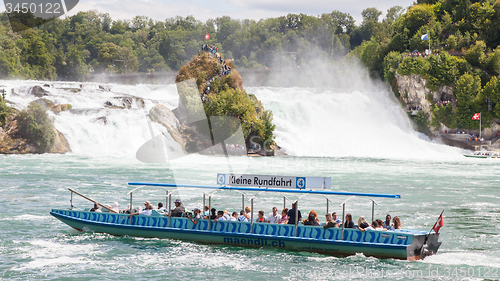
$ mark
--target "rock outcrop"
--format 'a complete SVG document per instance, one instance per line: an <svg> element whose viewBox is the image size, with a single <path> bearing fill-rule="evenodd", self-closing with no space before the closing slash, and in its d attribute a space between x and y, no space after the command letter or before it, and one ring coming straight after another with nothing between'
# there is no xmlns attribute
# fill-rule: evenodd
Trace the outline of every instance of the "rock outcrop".
<svg viewBox="0 0 500 281"><path fill-rule="evenodd" d="M13 117L5 126L5 128L0 127L0 154L33 154L42 153L37 146L30 142L19 134L18 129L17 121ZM64 135L54 128L55 137L53 146L46 153L58 153L62 154L64 153L71 152L71 149L67 140Z"/></svg>
<svg viewBox="0 0 500 281"><path fill-rule="evenodd" d="M149 112L149 116L152 121L160 124L167 129L168 133L171 135L174 140L182 146L185 152L185 146L186 142L183 138L183 136L180 130L180 126L179 121L172 111L163 105L155 105Z"/></svg>
<svg viewBox="0 0 500 281"><path fill-rule="evenodd" d="M129 95L131 96L113 97L113 101L106 101L104 105L105 107L115 109L125 109L144 108L145 104L143 99L138 97L133 96Z"/></svg>
<svg viewBox="0 0 500 281"><path fill-rule="evenodd" d="M43 97L44 96L48 96L49 92L44 89L40 86L36 85L37 86L32 87L30 93L35 96L39 98Z"/></svg>
<svg viewBox="0 0 500 281"><path fill-rule="evenodd" d="M428 114L430 120L432 117L432 105L443 101L450 101L455 108L456 103L456 98L453 92L453 87L447 86L440 86L437 91L432 91L426 87L427 81L422 76L414 74L403 76L395 73L400 100L405 103L407 111L412 112L413 115L420 110ZM429 137L440 140L449 145L471 149L477 148L479 143L469 141L473 134L479 135L479 130L448 129L445 125L441 124L440 128L435 128L431 127L431 135ZM486 142L480 143L484 147L488 147L494 149L500 148L500 120L495 120L488 126L483 126L481 133ZM449 134L460 130L463 134ZM465 130L469 133L464 134Z"/></svg>
<svg viewBox="0 0 500 281"><path fill-rule="evenodd" d="M53 112L57 114L58 113L72 109L72 108L71 104L60 104L56 105L53 101L43 98L41 98L34 101L33 102L41 105L47 110L53 111Z"/></svg>
<svg viewBox="0 0 500 281"><path fill-rule="evenodd" d="M432 91L426 87L427 81L422 76L415 74L403 76L395 73L398 87L398 91L408 110L410 110L414 108L422 110L431 116L431 109L432 105L431 101L436 102L443 100L455 100L452 87L446 86L440 86L437 91Z"/></svg>
<svg viewBox="0 0 500 281"><path fill-rule="evenodd" d="M53 127L55 136L53 145L46 151L42 151L34 144L24 137L19 131L18 122L17 124L16 115L20 112L16 112L10 115L4 126L0 128L0 154L25 154L50 153L64 153L71 152L71 149L67 140L62 133ZM46 109L54 107L54 103L52 101L44 99L39 99L34 102L41 105Z"/></svg>
<svg viewBox="0 0 500 281"><path fill-rule="evenodd" d="M54 128L55 135L56 135L55 139L54 144L48 152L51 153L56 153L63 154L69 152L71 152L71 149L69 144L67 140L62 133L61 133L56 129Z"/></svg>

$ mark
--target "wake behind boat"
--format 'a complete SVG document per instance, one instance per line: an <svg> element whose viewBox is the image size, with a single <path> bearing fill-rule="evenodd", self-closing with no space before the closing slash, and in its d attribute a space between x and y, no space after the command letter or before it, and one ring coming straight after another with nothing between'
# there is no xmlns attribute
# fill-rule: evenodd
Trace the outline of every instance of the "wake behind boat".
<svg viewBox="0 0 500 281"><path fill-rule="evenodd" d="M63 222L80 231L90 231L121 236L176 239L211 244L218 244L248 247L262 247L314 252L338 256L346 256L362 253L366 256L412 260L418 260L436 253L441 243L437 241L440 233L410 229L385 231L371 230L361 231L356 228L347 228L343 227L325 229L320 226L303 225L296 218L294 224L256 223L253 218L253 202L256 196L263 192L283 196L285 206L287 197L282 194L294 194L298 196L295 202L297 214L299 199L306 195L321 195L327 200L327 214L330 200L327 196L349 196L342 204L344 219L346 202L353 197L368 197L372 202L372 219L373 219L375 203L372 198L400 198L399 195L392 194L358 193L330 191L330 178L245 175L232 175L218 174L217 181L220 186L161 183L144 183L132 182L128 185L140 186L130 192L130 208L132 208L132 194L142 187L159 187L167 189L167 205L171 211L171 194L183 188L209 189L212 193L203 193L203 205L205 206L207 194L210 210L212 195L219 191L235 191L242 195L242 209L244 205L246 192L251 192L251 222L229 221L214 221L202 218L195 225L190 217L174 217L170 211L167 217L154 209L150 215L132 215L115 213L107 207L108 212L93 212L80 210L73 208L73 194L77 194L97 204L95 201L71 189L71 209L54 209L49 213ZM256 182L259 187L248 187ZM232 181L232 186L225 185Z"/></svg>

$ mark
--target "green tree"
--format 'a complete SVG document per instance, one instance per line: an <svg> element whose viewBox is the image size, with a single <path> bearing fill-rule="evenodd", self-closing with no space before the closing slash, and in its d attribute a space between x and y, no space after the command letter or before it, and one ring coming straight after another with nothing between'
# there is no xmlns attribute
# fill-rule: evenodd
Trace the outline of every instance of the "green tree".
<svg viewBox="0 0 500 281"><path fill-rule="evenodd" d="M17 41L18 46L21 50L20 54L21 56L21 62L27 70L27 77L33 79L56 79L56 73L55 68L53 65L53 57L51 53L49 53L41 36L41 32L29 29L22 33L23 38Z"/></svg>
<svg viewBox="0 0 500 281"><path fill-rule="evenodd" d="M38 147L41 153L49 151L53 145L55 140L55 130L52 124L54 122L49 117L44 108L40 105L36 103L32 102L28 107L28 109L20 112L16 117L18 124L18 129L20 134L25 137L33 143Z"/></svg>
<svg viewBox="0 0 500 281"><path fill-rule="evenodd" d="M468 49L464 57L470 64L477 67L481 67L485 64L487 59L485 53L486 49L486 45L484 41L478 41L469 49Z"/></svg>
<svg viewBox="0 0 500 281"><path fill-rule="evenodd" d="M489 56L486 65L486 69L493 75L497 76L500 75L500 47L499 45Z"/></svg>
<svg viewBox="0 0 500 281"><path fill-rule="evenodd" d="M460 128L471 129L475 129L479 126L473 122L471 118L477 109L479 107L477 103L477 99L482 92L481 83L480 77L476 75L471 75L467 73L460 77L456 83L456 88L454 93L457 98L457 105L455 111L456 116L457 120L457 126Z"/></svg>
<svg viewBox="0 0 500 281"><path fill-rule="evenodd" d="M483 92L483 99L490 99L492 103L492 107L493 115L494 118L500 118L500 82L498 77L492 77L492 78L485 86Z"/></svg>

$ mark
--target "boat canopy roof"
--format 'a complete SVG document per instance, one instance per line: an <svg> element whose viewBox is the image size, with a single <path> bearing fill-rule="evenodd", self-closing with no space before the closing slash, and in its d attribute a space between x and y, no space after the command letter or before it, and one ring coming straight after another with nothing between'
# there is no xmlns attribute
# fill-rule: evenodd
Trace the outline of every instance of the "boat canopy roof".
<svg viewBox="0 0 500 281"><path fill-rule="evenodd" d="M249 187L235 187L229 186L207 185L175 184L177 183L158 183L136 182L129 182L128 184L132 186L151 186L164 187L187 188L216 189L221 190L248 191L266 192L287 193L311 194L326 195L354 196L374 197L383 198L390 198L399 199L402 197L397 194L389 194L367 193L345 192L322 190L289 189L273 188Z"/></svg>

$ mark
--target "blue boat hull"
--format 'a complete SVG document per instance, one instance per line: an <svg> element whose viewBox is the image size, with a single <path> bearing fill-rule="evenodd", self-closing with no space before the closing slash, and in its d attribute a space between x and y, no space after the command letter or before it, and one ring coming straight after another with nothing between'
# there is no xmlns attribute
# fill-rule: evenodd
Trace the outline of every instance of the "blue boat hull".
<svg viewBox="0 0 500 281"><path fill-rule="evenodd" d="M298 226L295 236L295 225L284 225L264 223L252 223L225 221L214 223L207 220L200 220L196 225L186 218L170 218L162 216L134 216L130 218L125 214L100 213L70 210L53 209L50 214L73 228L83 231L90 231L122 236L177 239L202 243L232 245L248 247L256 247L277 248L301 251L317 252L331 255L344 256L353 255L357 253L382 258L390 258L415 260L425 257L423 255L436 253L439 247L438 234L433 233L427 236L425 232L416 230L392 231L369 231L363 232L353 229L344 229L344 239L342 239L342 228L333 228L325 229L313 226Z"/></svg>

